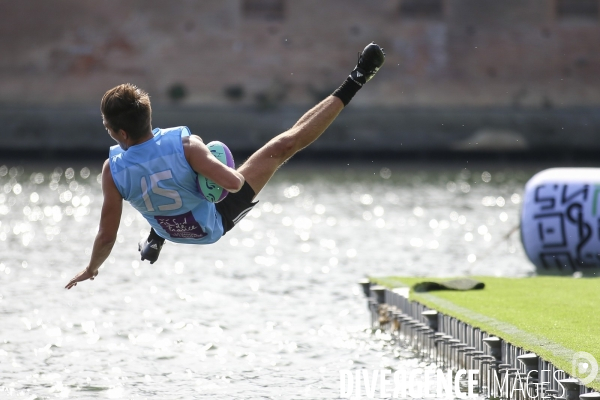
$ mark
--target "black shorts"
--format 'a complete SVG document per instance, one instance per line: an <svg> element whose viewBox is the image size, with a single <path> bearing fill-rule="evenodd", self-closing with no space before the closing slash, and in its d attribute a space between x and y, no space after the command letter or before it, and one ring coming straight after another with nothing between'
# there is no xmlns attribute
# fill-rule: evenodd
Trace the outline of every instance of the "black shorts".
<svg viewBox="0 0 600 400"><path fill-rule="evenodd" d="M222 217L222 222L224 229L224 234L230 230L242 219L247 215L258 202L259 201L253 202L252 200L256 194L248 183L245 181L242 187L237 193L230 193L220 202L216 204L216 209Z"/></svg>

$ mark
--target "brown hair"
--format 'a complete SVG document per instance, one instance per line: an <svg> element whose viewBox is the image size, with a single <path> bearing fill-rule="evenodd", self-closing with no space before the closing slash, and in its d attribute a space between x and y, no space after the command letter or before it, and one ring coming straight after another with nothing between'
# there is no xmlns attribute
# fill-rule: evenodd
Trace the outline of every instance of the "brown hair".
<svg viewBox="0 0 600 400"><path fill-rule="evenodd" d="M147 132L151 131L151 107L149 95L144 91L131 83L126 83L115 87L107 91L104 95L101 102L101 110L105 123L114 131L123 130L134 140L142 138Z"/></svg>

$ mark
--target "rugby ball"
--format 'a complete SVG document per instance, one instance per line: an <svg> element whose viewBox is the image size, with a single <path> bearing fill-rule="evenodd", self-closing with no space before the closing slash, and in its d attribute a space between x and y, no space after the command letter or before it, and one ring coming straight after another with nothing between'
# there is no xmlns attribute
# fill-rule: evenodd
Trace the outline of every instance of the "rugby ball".
<svg viewBox="0 0 600 400"><path fill-rule="evenodd" d="M220 202L222 200L227 196L229 192L210 180L199 174L197 180L200 193L207 201L214 203ZM235 165L234 160L230 151L226 145L219 141L212 141L207 144L208 148L215 157L222 163L234 169Z"/></svg>

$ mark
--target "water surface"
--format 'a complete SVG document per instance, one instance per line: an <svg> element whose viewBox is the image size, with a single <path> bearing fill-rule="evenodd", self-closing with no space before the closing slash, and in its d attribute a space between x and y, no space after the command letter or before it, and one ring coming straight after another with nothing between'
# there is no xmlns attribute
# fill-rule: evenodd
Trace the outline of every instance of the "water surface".
<svg viewBox="0 0 600 400"><path fill-rule="evenodd" d="M454 276L471 275L525 276L534 272L519 243L518 231L505 238L517 225L523 185L540 168L495 166L469 169L462 165L428 166L372 163L324 165L293 163L284 167L259 196L260 202L251 214L217 244L206 246L166 244L156 265L140 262L136 243L148 234L149 225L126 204L115 248L94 282L84 282L68 292L62 288L87 263L98 225L101 202L98 165L0 165L0 315L0 396L36 399L64 398L259 399L312 399L339 398L339 370L362 368L412 368L420 362L390 343L385 335L374 336L368 331L369 317L356 281L368 275Z"/></svg>

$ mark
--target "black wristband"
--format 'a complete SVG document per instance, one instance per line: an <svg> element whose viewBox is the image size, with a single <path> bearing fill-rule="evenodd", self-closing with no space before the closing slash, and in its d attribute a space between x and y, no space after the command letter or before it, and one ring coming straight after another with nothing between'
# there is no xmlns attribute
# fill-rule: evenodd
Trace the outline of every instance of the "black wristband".
<svg viewBox="0 0 600 400"><path fill-rule="evenodd" d="M349 77L342 83L342 85L332 93L332 96L338 97L344 104L345 107L358 91L362 87Z"/></svg>

